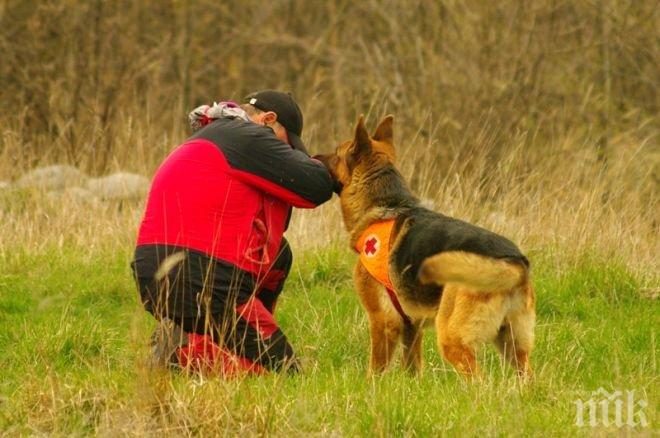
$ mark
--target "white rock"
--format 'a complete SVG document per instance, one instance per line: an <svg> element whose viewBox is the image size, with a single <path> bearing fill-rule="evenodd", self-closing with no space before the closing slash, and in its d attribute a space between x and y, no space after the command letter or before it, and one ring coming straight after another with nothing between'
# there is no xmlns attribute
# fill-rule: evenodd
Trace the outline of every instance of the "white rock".
<svg viewBox="0 0 660 438"><path fill-rule="evenodd" d="M78 187L69 187L62 191L54 190L47 193L48 199L52 202L60 202L64 200L74 201L80 203L92 203L97 199L92 192L84 188Z"/></svg>
<svg viewBox="0 0 660 438"><path fill-rule="evenodd" d="M75 200L79 201L92 202L95 198L94 194L90 190L80 187L72 187L68 188L64 191L64 195Z"/></svg>
<svg viewBox="0 0 660 438"><path fill-rule="evenodd" d="M67 165L53 165L35 169L22 176L16 183L16 188L26 188L46 190L61 190L67 187L75 186L85 182L87 178L84 174L74 167Z"/></svg>
<svg viewBox="0 0 660 438"><path fill-rule="evenodd" d="M142 197L146 194L149 188L149 181L146 177L136 174L124 172L120 172L99 178L93 178L88 180L86 187L93 195L103 199L114 199L116 200Z"/></svg>

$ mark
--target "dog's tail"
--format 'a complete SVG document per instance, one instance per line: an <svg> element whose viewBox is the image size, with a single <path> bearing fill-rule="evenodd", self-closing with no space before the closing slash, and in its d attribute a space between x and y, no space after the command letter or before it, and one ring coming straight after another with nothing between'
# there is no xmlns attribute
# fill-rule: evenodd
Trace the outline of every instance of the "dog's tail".
<svg viewBox="0 0 660 438"><path fill-rule="evenodd" d="M494 292L510 290L521 285L527 280L528 268L525 263L511 260L499 259L461 251L441 252L425 259L420 267L419 279L422 284L431 284L444 285L448 283L455 283L463 285L477 292Z"/></svg>

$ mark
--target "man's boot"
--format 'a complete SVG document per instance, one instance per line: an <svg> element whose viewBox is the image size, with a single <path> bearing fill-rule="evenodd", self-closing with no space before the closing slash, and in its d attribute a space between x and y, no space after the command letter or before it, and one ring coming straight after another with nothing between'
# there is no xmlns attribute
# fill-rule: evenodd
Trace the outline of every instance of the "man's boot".
<svg viewBox="0 0 660 438"><path fill-rule="evenodd" d="M154 332L151 337L152 356L151 361L151 365L155 367L161 367L180 368L177 352L178 348L188 345L188 335L181 327L169 318L163 318Z"/></svg>

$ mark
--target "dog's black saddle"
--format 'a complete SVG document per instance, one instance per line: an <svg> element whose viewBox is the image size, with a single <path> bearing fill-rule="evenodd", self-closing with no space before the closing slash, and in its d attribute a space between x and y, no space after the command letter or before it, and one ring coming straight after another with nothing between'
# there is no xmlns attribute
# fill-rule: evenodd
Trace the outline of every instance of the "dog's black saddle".
<svg viewBox="0 0 660 438"><path fill-rule="evenodd" d="M391 256L391 261L397 271L403 273L403 283L408 287L419 290L420 286L417 277L418 272L423 261L430 256L447 251L463 251L499 259L505 259L513 263L518 263L528 267L529 262L516 245L506 238L490 231L457 219L453 218L420 207L411 210L398 218L395 227L395 232L399 231L404 233L399 244ZM428 293L437 296L437 291L433 294L429 288Z"/></svg>

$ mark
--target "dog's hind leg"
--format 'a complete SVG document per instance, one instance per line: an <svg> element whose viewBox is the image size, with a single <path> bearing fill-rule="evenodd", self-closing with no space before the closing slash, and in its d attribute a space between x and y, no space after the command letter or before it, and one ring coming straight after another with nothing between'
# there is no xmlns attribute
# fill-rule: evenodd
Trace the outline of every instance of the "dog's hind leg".
<svg viewBox="0 0 660 438"><path fill-rule="evenodd" d="M526 345L517 338L516 324L508 321L502 327L495 341L495 343L503 359L515 368L520 377L530 377L532 372L529 361L529 357L531 346Z"/></svg>
<svg viewBox="0 0 660 438"><path fill-rule="evenodd" d="M507 315L504 325L500 329L496 338L495 343L499 350L503 358L517 370L519 376L527 378L531 377L532 371L529 360L529 356L533 347L535 315L533 308L525 308Z"/></svg>
<svg viewBox="0 0 660 438"><path fill-rule="evenodd" d="M460 289L451 285L446 285L443 293L443 297L435 321L438 347L442 355L460 374L469 379L480 376L480 371L476 359L476 353L474 335L469 333L477 331L469 322L470 312L465 312L464 305L458 297ZM470 338L474 342L469 342Z"/></svg>
<svg viewBox="0 0 660 438"><path fill-rule="evenodd" d="M469 379L480 376L480 370L476 360L476 352L474 347L463 343L458 339L445 336L441 334L439 338L439 347L441 350L444 358L453 365L458 372Z"/></svg>
<svg viewBox="0 0 660 438"><path fill-rule="evenodd" d="M421 329L422 321L418 321L413 323L405 323L403 326L403 363L402 361L403 368L415 374L420 373L422 368L422 344L423 330Z"/></svg>
<svg viewBox="0 0 660 438"><path fill-rule="evenodd" d="M370 374L379 373L385 370L392 358L401 335L401 331L403 323L396 311L385 306L386 293L379 283L367 272L359 261L354 272L354 279L358 294L361 302L367 312L370 326L371 351L369 369Z"/></svg>

